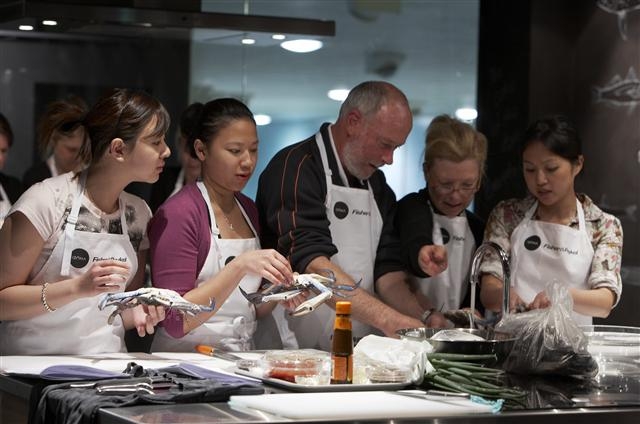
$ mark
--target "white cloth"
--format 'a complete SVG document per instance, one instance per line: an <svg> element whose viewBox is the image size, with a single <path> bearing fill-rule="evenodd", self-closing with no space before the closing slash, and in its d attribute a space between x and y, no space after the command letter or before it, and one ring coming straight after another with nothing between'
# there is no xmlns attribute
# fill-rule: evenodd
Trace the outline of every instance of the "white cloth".
<svg viewBox="0 0 640 424"><path fill-rule="evenodd" d="M181 167L177 177L177 179L173 190L169 196L170 197L177 193L177 192L181 190L184 185L185 172L183 167Z"/></svg>
<svg viewBox="0 0 640 424"><path fill-rule="evenodd" d="M11 203L7 194L2 185L0 183L0 228L2 227L4 220L8 214L10 210L11 206Z"/></svg>
<svg viewBox="0 0 640 424"><path fill-rule="evenodd" d="M195 346L199 344L222 347L229 350L239 351L252 349L252 339L256 326L255 308L240 292L237 286L217 312L208 320L181 338L177 339L169 335L163 328L159 328L152 345L152 351L193 351ZM236 201L255 237L247 239L221 239L207 190L201 180L197 184L208 207L211 225L211 245L205 262L195 283L199 286L221 271L223 267L235 257L245 252L255 250L260 248L257 232L240 203ZM261 279L259 275L246 274L238 284L248 293L257 291L260 285Z"/></svg>
<svg viewBox="0 0 640 424"><path fill-rule="evenodd" d="M588 289L588 279L594 254L589 235L586 231L584 213L581 203L576 199L578 220L579 226L577 230L565 225L550 223L532 219L538 206L537 202L528 210L523 220L513 232L510 238L511 242L512 284L522 300L527 303L531 302L539 292L543 291L547 283L554 279L570 287L581 289ZM578 325L589 325L593 322L591 317L574 312L573 317Z"/></svg>
<svg viewBox="0 0 640 424"><path fill-rule="evenodd" d="M11 343L1 343L2 355L30 354L34 355L57 354L85 354L119 352L125 351L123 339L124 330L121 319L116 319L111 326L106 322L113 309L109 308L101 311L97 308L102 295L78 299L51 312L30 319L1 322L0 327L0 339ZM120 196L119 214L122 233L101 233L78 230L82 224L80 206L87 200L84 195L84 180L87 174L83 174L74 196L71 211L66 220L65 233L56 243L45 263L28 284L39 285L45 282L51 283L86 273L93 262L105 259L115 259L129 264L131 269L130 279L124 284L129 284L136 272L138 264L137 255L129 237L125 206ZM123 284L118 291L123 291Z"/></svg>
<svg viewBox="0 0 640 424"><path fill-rule="evenodd" d="M446 270L436 276L428 278L411 277L417 284L423 294L429 298L434 308L441 308L445 311L458 309L469 289L469 274L472 257L476 247L475 240L465 215L453 217L437 214L431 209L433 220L433 230L432 239L434 244L444 246L447 252L448 265Z"/></svg>
<svg viewBox="0 0 640 424"><path fill-rule="evenodd" d="M50 171L52 177L57 177L59 174L58 170L55 164L55 159L53 155L50 155L45 162Z"/></svg>
<svg viewBox="0 0 640 424"><path fill-rule="evenodd" d="M370 293L374 292L374 267L377 248L383 224L371 187L366 190L349 187L346 175L339 162L340 175L345 186L332 184L331 172L321 134L317 133L316 138L325 172L327 191L325 203L327 217L330 223L332 241L338 248L338 253L331 258L332 263L336 264L356 281L362 280L360 287ZM326 351L330 350L335 311L325 304L304 317L288 317L290 328L295 332L300 348L318 348ZM373 333L378 333L376 329L356 320L352 320L353 338L360 338ZM330 140L336 158L338 157L333 140Z"/></svg>

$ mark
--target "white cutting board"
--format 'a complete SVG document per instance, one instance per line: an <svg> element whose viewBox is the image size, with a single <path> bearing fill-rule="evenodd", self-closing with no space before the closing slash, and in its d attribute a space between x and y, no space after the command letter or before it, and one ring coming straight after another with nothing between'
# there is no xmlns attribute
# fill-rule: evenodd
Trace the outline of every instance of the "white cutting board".
<svg viewBox="0 0 640 424"><path fill-rule="evenodd" d="M292 419L318 419L343 418L347 419L392 418L432 417L459 415L473 413L491 413L491 406L478 404L466 399L459 399L427 400L398 395L391 392L375 391L361 392L294 393L237 396L232 396L228 402L231 407L249 408Z"/></svg>

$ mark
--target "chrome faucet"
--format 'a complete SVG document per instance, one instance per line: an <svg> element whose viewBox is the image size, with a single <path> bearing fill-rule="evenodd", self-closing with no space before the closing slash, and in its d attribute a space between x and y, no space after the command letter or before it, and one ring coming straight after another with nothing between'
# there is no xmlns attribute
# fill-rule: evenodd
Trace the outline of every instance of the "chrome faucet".
<svg viewBox="0 0 640 424"><path fill-rule="evenodd" d="M510 296L510 273L509 258L506 252L495 242L485 242L478 247L473 257L470 274L471 291L471 307L473 312L475 305L475 290L479 281L479 272L480 264L486 252L492 249L498 254L501 262L503 274L503 290L502 313L500 319L504 319L509 312Z"/></svg>

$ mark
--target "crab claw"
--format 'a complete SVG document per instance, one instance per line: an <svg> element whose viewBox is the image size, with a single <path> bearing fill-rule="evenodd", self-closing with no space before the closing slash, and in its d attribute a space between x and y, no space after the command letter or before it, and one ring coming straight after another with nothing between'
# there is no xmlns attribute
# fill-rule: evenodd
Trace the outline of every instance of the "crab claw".
<svg viewBox="0 0 640 424"><path fill-rule="evenodd" d="M312 298L307 300L294 309L295 310L289 314L292 316L302 316L307 314L313 311L320 305L332 297L331 291L325 291Z"/></svg>

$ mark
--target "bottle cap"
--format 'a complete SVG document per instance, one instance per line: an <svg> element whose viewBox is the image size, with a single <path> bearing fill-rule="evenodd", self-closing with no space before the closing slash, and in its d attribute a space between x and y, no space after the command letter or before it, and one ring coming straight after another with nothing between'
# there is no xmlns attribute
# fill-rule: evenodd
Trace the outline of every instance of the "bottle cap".
<svg viewBox="0 0 640 424"><path fill-rule="evenodd" d="M349 301L339 301L337 302L336 303L336 314L350 314L351 312L351 302Z"/></svg>

